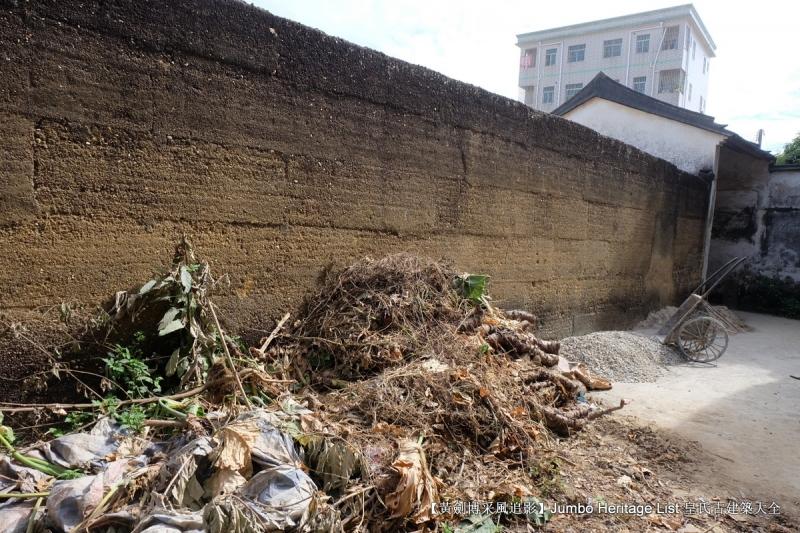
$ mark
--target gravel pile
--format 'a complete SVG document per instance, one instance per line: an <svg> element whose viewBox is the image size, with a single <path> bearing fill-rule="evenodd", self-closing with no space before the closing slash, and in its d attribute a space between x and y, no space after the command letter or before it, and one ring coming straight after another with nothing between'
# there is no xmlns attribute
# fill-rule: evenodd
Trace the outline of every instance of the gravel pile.
<svg viewBox="0 0 800 533"><path fill-rule="evenodd" d="M624 331L604 331L581 336L569 337L562 340L560 354L568 360L586 363L590 370L613 381L626 382L653 382L664 372L666 365L682 362L681 356L673 349L663 345L658 339Z"/></svg>

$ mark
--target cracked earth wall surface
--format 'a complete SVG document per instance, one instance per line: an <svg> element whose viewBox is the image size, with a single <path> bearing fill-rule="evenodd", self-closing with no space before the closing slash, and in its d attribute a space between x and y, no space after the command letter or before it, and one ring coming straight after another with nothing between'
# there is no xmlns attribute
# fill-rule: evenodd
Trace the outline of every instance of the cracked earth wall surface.
<svg viewBox="0 0 800 533"><path fill-rule="evenodd" d="M501 305L531 309L542 318L544 334L563 335L631 324L651 308L679 300L696 283L700 271L706 195L704 184L665 162L564 119L536 112L518 103L316 31L237 1L0 1L0 281L0 308L10 312L67 302L98 303L119 290L145 281L166 263L182 231L217 273L230 273L232 290L217 300L238 329L264 328L285 310L295 308L327 265L342 266L357 258L404 250L451 260L460 268L492 275L492 292Z"/></svg>

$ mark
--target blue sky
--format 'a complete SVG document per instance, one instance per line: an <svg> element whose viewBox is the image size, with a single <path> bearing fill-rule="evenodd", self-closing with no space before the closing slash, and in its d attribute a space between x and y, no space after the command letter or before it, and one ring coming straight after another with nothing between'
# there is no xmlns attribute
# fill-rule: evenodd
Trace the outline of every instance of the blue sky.
<svg viewBox="0 0 800 533"><path fill-rule="evenodd" d="M518 51L514 37L519 33L666 7L681 3L661 0L632 0L548 2L533 0L456 1L430 0L255 0L254 4L282 16L410 62L428 67L451 77L511 98L517 98ZM711 66L707 112L745 138L753 140L759 127L765 130L764 147L777 152L800 131L800 56L798 52L798 21L800 17L800 1L765 0L745 3L720 0L697 0L694 4L717 45L717 55Z"/></svg>

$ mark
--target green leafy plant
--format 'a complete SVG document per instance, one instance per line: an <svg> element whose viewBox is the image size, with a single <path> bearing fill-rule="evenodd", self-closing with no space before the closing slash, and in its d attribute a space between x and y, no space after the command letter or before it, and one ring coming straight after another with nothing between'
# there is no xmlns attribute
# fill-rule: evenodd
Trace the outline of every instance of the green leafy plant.
<svg viewBox="0 0 800 533"><path fill-rule="evenodd" d="M56 427L50 427L46 433L46 434L52 436L53 438L57 438L62 436L66 434L66 433L62 428Z"/></svg>
<svg viewBox="0 0 800 533"><path fill-rule="evenodd" d="M100 414L114 418L117 415L120 401L119 399L113 396L109 396L100 401L96 400L92 401L93 406Z"/></svg>
<svg viewBox="0 0 800 533"><path fill-rule="evenodd" d="M116 397L110 396L101 401L94 400L92 403L95 407L96 412L91 411L75 410L70 412L65 416L64 421L66 428L51 428L47 433L56 437L62 436L69 431L78 431L95 422L98 414L109 416L116 418L118 414L118 405L119 401Z"/></svg>
<svg viewBox="0 0 800 533"><path fill-rule="evenodd" d="M153 372L143 358L138 342L136 346L128 347L116 344L106 358L102 358L106 366L106 372L109 378L124 387L126 394L132 398L142 398L161 392L161 377L152 377Z"/></svg>
<svg viewBox="0 0 800 533"><path fill-rule="evenodd" d="M121 406L120 400L113 396L109 396L100 401L92 401L94 411L72 411L65 417L65 423L72 432L93 422L100 416L106 416L117 422L123 427L138 433L144 429L146 420L150 418L173 419L184 420L189 416L204 417L205 412L201 404L191 397L181 401L161 397L157 401L143 405L136 404ZM56 437L64 435L65 431L61 428L51 428L47 433Z"/></svg>
<svg viewBox="0 0 800 533"><path fill-rule="evenodd" d="M67 414L64 421L72 430L76 430L83 427L91 422L95 419L94 415L90 412L80 411L72 411Z"/></svg>
<svg viewBox="0 0 800 533"><path fill-rule="evenodd" d="M82 476L83 472L62 467L51 463L43 459L38 458L25 455L16 450L13 445L15 437L12 427L2 425L4 418L3 413L0 411L0 445L6 449L14 460L26 466L40 471L48 475L61 479L74 479Z"/></svg>
<svg viewBox="0 0 800 533"><path fill-rule="evenodd" d="M156 335L165 339L163 346L169 346L170 350L162 355L167 359L162 371L166 377L176 376L180 378L180 387L187 388L204 382L213 363L224 351L222 338L213 318L213 311L208 297L217 282L211 275L209 264L197 262L188 241L184 238L177 247L171 270L162 276L150 280L137 291L118 293L114 306L111 311L117 324L122 326L138 324L141 317L160 316L157 323L148 322L147 327L152 326Z"/></svg>
<svg viewBox="0 0 800 533"><path fill-rule="evenodd" d="M485 275L470 274L466 274L455 278L455 287L460 291L462 297L469 300L474 303L480 303L486 291L487 282L489 277Z"/></svg>
<svg viewBox="0 0 800 533"><path fill-rule="evenodd" d="M122 411L117 414L116 418L121 425L138 433L144 429L144 423L148 416L147 411L139 405L134 405L129 408Z"/></svg>

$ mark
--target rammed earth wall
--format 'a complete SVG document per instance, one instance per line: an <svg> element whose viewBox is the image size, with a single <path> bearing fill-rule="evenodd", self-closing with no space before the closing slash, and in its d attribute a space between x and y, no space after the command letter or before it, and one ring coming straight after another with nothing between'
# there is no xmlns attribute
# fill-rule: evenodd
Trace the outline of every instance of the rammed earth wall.
<svg viewBox="0 0 800 533"><path fill-rule="evenodd" d="M0 308L11 312L66 301L92 303L146 279L166 262L179 235L186 232L217 273L229 272L233 289L218 300L228 318L243 330L262 327L285 310L294 308L329 264L341 266L357 258L402 250L451 259L460 269L491 274L494 298L503 306L527 308L539 314L547 334L562 335L630 324L652 308L677 301L699 280L707 189L700 181L665 162L564 119L535 112L518 103L344 41L236 1L54 0L33 2L0 0Z"/></svg>

